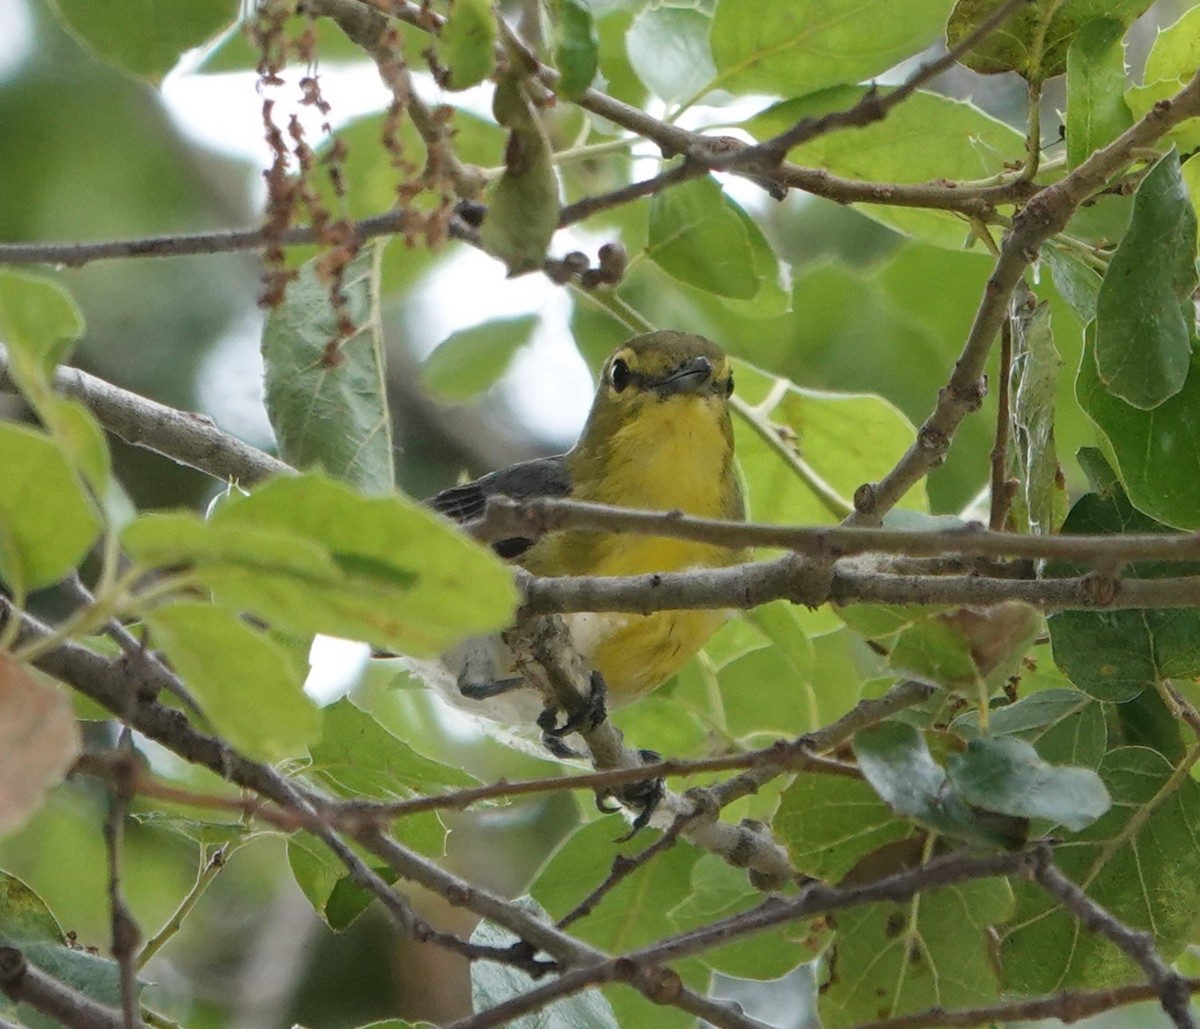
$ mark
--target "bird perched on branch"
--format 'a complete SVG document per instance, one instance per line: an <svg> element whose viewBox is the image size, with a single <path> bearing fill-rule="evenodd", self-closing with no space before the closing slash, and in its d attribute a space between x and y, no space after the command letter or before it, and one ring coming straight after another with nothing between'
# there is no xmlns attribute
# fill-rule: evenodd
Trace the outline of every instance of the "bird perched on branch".
<svg viewBox="0 0 1200 1029"><path fill-rule="evenodd" d="M567 454L515 464L438 494L429 502L437 510L462 523L483 516L489 496L506 496L518 501L554 497L651 510L679 510L691 515L729 519L744 518L743 497L735 469L729 399L734 387L730 361L720 349L703 337L676 331L657 331L634 337L611 354L604 364L594 402L578 443ZM680 610L647 614L581 613L564 616L575 647L594 672L593 691L620 705L641 696L665 682L695 654L726 617L722 611ZM539 576L614 576L730 565L744 558L742 551L704 543L650 536L576 530L550 534L539 539L509 538L493 543L496 552ZM468 697L485 698L523 684L501 641L470 641L457 652L459 690ZM562 727L545 728L552 737L580 727L578 718Z"/></svg>

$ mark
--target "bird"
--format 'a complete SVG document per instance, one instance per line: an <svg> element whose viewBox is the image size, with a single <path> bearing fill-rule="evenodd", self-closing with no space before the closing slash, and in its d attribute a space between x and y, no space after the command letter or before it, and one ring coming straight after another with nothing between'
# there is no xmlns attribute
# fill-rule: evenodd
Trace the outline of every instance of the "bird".
<svg viewBox="0 0 1200 1029"><path fill-rule="evenodd" d="M565 454L517 463L439 493L428 502L437 511L461 524L482 517L490 497L504 496L521 503L539 498L559 498L733 520L745 519L745 503L735 462L730 400L734 387L732 362L718 346L700 335L661 329L632 337L609 355L603 365L593 403L577 444ZM677 610L648 613L575 613L564 616L573 644L593 672L593 689L602 701L616 706L638 699L669 680L703 645L728 616L725 611ZM744 550L688 540L597 531L566 530L537 538L512 537L493 542L495 552L539 576L617 576L733 565L747 559ZM524 683L501 640L467 641L450 658L457 666L457 687L465 697L484 699Z"/></svg>

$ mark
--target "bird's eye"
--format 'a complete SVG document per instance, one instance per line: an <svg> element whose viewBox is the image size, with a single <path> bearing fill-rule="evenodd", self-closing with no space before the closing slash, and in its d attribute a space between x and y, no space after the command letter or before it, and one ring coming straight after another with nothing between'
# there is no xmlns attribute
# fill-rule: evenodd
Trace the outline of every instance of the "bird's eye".
<svg viewBox="0 0 1200 1029"><path fill-rule="evenodd" d="M610 381L615 392L620 392L624 390L630 381L630 371L627 363L621 359L616 359L612 365L610 375Z"/></svg>
<svg viewBox="0 0 1200 1029"><path fill-rule="evenodd" d="M725 392L727 397L733 394L734 388L734 379L732 373L731 373L727 381L726 388Z"/></svg>

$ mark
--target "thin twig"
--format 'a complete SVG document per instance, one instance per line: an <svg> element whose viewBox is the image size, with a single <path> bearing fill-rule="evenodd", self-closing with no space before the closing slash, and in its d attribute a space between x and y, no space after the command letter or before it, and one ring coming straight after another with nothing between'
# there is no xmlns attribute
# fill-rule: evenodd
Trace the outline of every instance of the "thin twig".
<svg viewBox="0 0 1200 1029"><path fill-rule="evenodd" d="M953 66L966 53L1003 25L1026 0L1006 0L953 47L936 59L918 67L903 84L882 95L873 85L859 102L847 109L816 117L802 119L790 128L739 153L732 163L732 168L764 161L779 161L792 148L838 128L861 127L880 120L922 86Z"/></svg>
<svg viewBox="0 0 1200 1029"><path fill-rule="evenodd" d="M203 859L195 882L176 909L154 936L146 942L137 956L136 965L140 971L182 927L185 919L208 888L226 865L230 851L229 844L222 844L206 856L202 855Z"/></svg>
<svg viewBox="0 0 1200 1029"><path fill-rule="evenodd" d="M632 857L619 854L614 858L609 875L590 893L556 923L559 929L565 929L578 920L590 914L601 900L627 877L659 854L669 849L675 845L687 823L686 817L679 817L654 842Z"/></svg>
<svg viewBox="0 0 1200 1029"><path fill-rule="evenodd" d="M113 778L109 801L109 810L103 829L108 865L108 890L111 924L111 952L118 965L123 1029L138 1029L142 1026L139 1009L135 953L141 938L140 930L125 901L121 887L121 863L125 821L133 792L130 784L136 759L133 751L131 730L124 726L118 742L119 759L127 771Z"/></svg>
<svg viewBox="0 0 1200 1029"><path fill-rule="evenodd" d="M926 531L863 526L796 526L701 518L677 511L654 511L551 498L518 503L506 497L492 497L482 518L464 527L474 538L489 542L517 535L535 539L547 533L574 530L600 530L683 539L733 548L756 547L786 549L805 556L834 559L870 553L912 557L971 556L993 558L1047 559L1108 566L1135 561L1200 561L1200 533L1108 534L1041 536L984 530L978 523L964 523L961 527Z"/></svg>

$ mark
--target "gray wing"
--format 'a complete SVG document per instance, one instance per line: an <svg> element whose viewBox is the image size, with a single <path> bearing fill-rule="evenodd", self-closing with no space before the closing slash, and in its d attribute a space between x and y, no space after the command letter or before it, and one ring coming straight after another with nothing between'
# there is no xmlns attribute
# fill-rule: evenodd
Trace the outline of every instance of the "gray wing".
<svg viewBox="0 0 1200 1029"><path fill-rule="evenodd" d="M523 462L492 472L464 485L453 487L439 493L428 501L434 509L458 522L466 522L483 516L489 496L505 496L520 502L545 497L566 497L572 489L564 455ZM498 555L507 559L518 557L532 545L533 540L521 536L496 541L491 545Z"/></svg>

